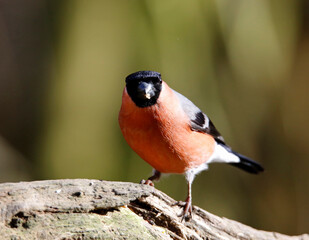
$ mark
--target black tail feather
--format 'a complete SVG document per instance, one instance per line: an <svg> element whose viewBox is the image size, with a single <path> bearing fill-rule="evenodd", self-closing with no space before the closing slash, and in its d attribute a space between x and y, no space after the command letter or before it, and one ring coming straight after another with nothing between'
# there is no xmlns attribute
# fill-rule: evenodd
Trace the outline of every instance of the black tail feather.
<svg viewBox="0 0 309 240"><path fill-rule="evenodd" d="M228 163L231 165L246 171L253 174L257 174L264 171L264 168L258 163L245 156L233 151L232 151L234 154L240 158L240 162L236 163Z"/></svg>

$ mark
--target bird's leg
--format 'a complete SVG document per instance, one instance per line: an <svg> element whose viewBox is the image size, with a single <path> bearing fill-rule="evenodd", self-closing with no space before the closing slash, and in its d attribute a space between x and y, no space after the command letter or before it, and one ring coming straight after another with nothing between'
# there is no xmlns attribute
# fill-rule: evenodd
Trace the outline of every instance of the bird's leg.
<svg viewBox="0 0 309 240"><path fill-rule="evenodd" d="M182 215L182 221L185 220L190 219L192 216L192 203L191 186L192 182L190 180L188 183L188 195L185 201L184 209Z"/></svg>
<svg viewBox="0 0 309 240"><path fill-rule="evenodd" d="M172 206L179 205L182 207L183 207L183 212L177 216L181 217L182 215L182 221L190 219L192 216L192 199L191 190L192 180L190 181L188 181L188 195L185 201L178 201L173 204L172 205Z"/></svg>
<svg viewBox="0 0 309 240"><path fill-rule="evenodd" d="M153 173L154 174L145 181L144 179L142 180L141 180L140 184L151 185L149 186L154 186L154 185L153 181L157 181L159 180L161 176L161 172L158 171L154 169Z"/></svg>

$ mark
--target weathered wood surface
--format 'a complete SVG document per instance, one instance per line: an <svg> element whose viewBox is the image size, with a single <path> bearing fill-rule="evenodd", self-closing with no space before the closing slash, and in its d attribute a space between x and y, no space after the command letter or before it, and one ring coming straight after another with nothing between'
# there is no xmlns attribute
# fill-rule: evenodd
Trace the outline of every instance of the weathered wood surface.
<svg viewBox="0 0 309 240"><path fill-rule="evenodd" d="M20 240L25 239L117 239L240 239L244 240L248 239L267 240L273 239L292 240L309 240L309 234L293 237L277 233L261 231L231 220L213 215L197 207L194 207L193 218L190 222L182 222L178 215L182 210L179 206L175 205L175 201L165 194L149 186L131 183L80 179L54 180L0 184L0 239Z"/></svg>

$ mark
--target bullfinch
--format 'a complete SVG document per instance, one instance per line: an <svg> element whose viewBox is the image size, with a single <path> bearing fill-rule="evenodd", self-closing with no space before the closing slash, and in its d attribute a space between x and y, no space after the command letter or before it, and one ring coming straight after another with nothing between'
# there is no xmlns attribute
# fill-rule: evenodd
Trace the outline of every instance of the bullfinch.
<svg viewBox="0 0 309 240"><path fill-rule="evenodd" d="M142 183L153 185L153 181L160 179L161 173L167 173L184 174L188 184L188 195L186 199L183 203L184 207L182 214L183 219L189 219L192 215L192 204L191 185L196 175L202 171L207 170L210 163L226 163L251 173L256 174L263 171L262 166L249 158L234 151L225 143L224 139L215 127L211 120L197 106L184 96L170 88L161 78L161 74L153 71L140 71L126 76L126 86L123 92L121 109L119 115L119 122L122 133L129 146L144 160L154 168L153 175Z"/></svg>

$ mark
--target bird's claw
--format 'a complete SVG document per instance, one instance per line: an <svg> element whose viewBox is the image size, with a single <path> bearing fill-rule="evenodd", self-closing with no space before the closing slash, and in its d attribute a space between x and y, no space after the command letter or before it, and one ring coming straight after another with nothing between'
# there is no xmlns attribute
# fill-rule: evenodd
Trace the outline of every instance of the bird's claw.
<svg viewBox="0 0 309 240"><path fill-rule="evenodd" d="M176 205L183 207L187 204L186 203L185 201L176 201L170 206L178 206Z"/></svg>
<svg viewBox="0 0 309 240"><path fill-rule="evenodd" d="M188 221L192 219L192 214L190 213L185 213L187 214L183 213L181 214L179 214L178 217L182 217L181 220L181 222Z"/></svg>
<svg viewBox="0 0 309 240"><path fill-rule="evenodd" d="M140 182L140 184L148 185L154 187L154 183L150 180L149 179L145 180L143 178Z"/></svg>
<svg viewBox="0 0 309 240"><path fill-rule="evenodd" d="M177 215L178 217L182 217L181 221L184 222L182 221L187 221L191 219L192 217L192 206L188 199L185 201L178 201L172 204L172 206L176 206L177 205L183 207L183 212Z"/></svg>

